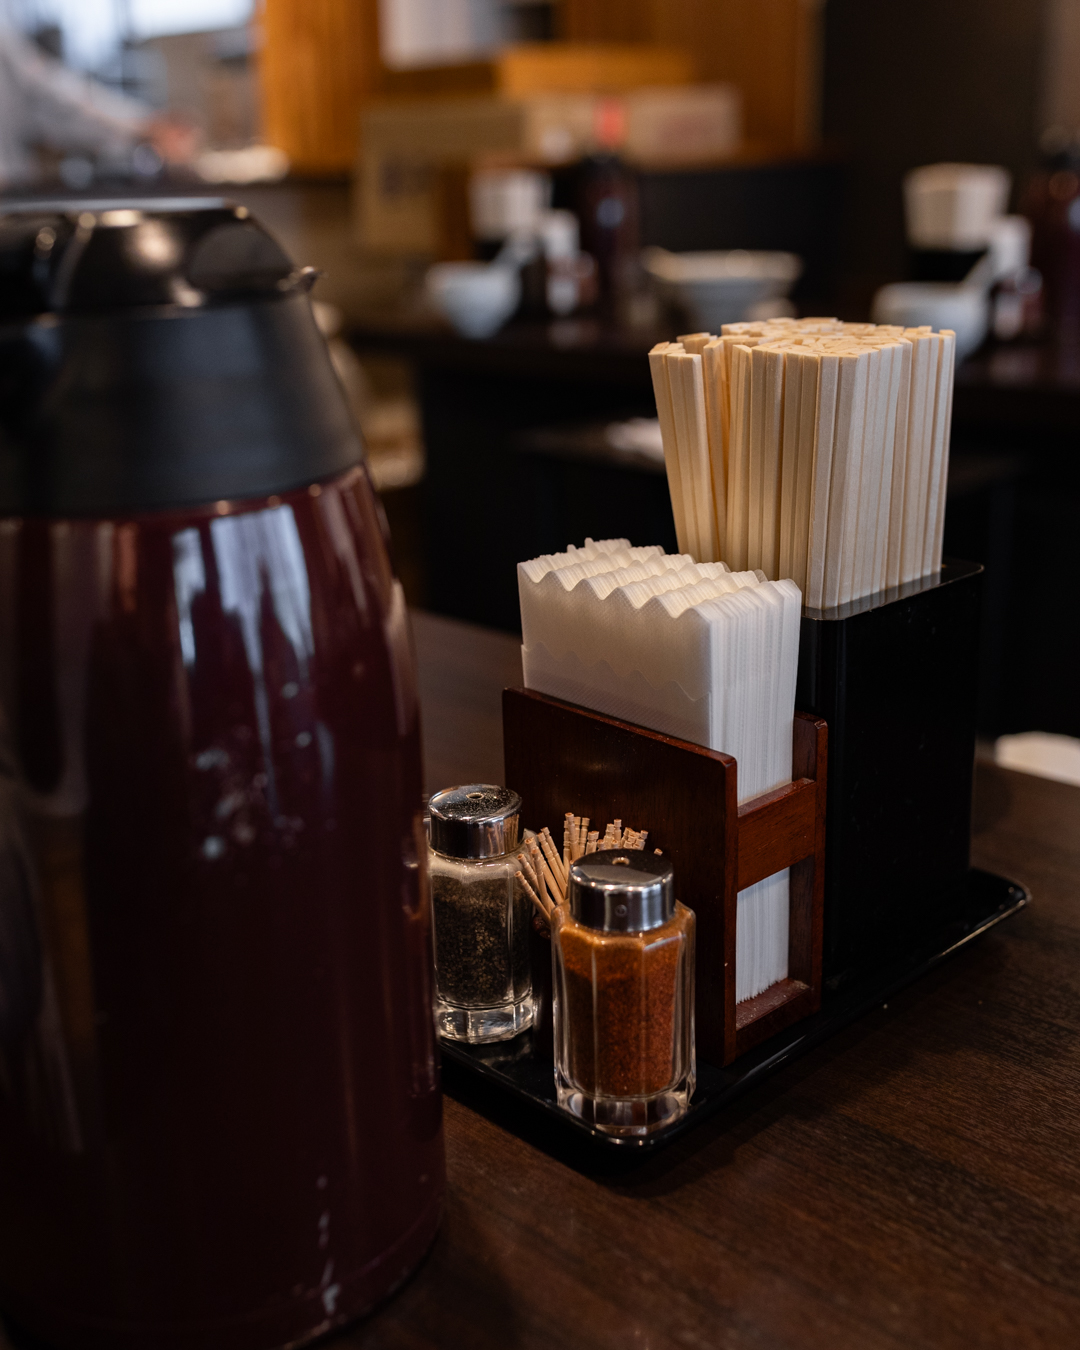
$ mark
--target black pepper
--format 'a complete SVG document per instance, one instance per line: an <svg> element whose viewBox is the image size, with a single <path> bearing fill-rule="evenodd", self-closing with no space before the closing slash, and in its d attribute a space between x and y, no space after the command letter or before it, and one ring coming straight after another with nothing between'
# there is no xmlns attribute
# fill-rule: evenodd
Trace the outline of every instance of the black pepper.
<svg viewBox="0 0 1080 1350"><path fill-rule="evenodd" d="M497 868L494 877L475 876L466 880L453 875L439 875L433 867L432 884L437 979L440 996L462 1007L483 1007L527 996L530 984L528 946L529 901L518 882Z"/></svg>

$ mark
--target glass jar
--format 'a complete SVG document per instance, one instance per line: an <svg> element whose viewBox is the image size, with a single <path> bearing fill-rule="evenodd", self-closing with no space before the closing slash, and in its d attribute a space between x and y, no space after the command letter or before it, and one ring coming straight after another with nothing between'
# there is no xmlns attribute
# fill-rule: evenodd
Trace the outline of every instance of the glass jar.
<svg viewBox="0 0 1080 1350"><path fill-rule="evenodd" d="M517 877L525 844L519 842L521 801L517 793L497 785L477 784L443 790L430 798L430 881L435 939L436 989L436 1026L441 1037L474 1043L508 1040L530 1027L533 1019L529 950L530 900Z"/></svg>
<svg viewBox="0 0 1080 1350"><path fill-rule="evenodd" d="M615 850L584 856L569 868L568 905L557 908L552 925L556 1089L559 1105L607 1134L645 1136L674 1122L686 1112L695 1087L694 1013L694 913L674 900L673 871L666 859L634 850Z"/></svg>

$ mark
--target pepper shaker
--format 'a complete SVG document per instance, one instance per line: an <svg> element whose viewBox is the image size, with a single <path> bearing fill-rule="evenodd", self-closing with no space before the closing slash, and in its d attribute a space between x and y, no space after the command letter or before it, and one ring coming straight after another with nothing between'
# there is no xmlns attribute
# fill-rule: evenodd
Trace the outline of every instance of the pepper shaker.
<svg viewBox="0 0 1080 1350"><path fill-rule="evenodd" d="M556 1087L559 1105L607 1134L644 1137L673 1122L686 1112L695 1087L694 1022L694 913L675 901L673 871L667 859L635 850L612 850L586 855L569 867L567 906L557 908L552 923Z"/></svg>
<svg viewBox="0 0 1080 1350"><path fill-rule="evenodd" d="M530 901L515 875L521 868L520 816L521 800L516 792L496 785L476 784L442 790L430 798L430 879L435 937L436 991L436 1025L440 1036L476 1044L510 1039L529 1027L533 1020L528 930L531 916Z"/></svg>

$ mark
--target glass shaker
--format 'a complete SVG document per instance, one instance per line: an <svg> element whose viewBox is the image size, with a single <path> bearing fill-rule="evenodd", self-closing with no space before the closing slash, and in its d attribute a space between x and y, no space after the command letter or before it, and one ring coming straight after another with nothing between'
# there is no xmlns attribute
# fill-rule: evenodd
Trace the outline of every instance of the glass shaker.
<svg viewBox="0 0 1080 1350"><path fill-rule="evenodd" d="M530 900L515 875L520 869L524 845L519 841L521 800L517 793L497 785L479 784L444 789L430 798L430 880L435 937L436 991L436 1027L441 1036L475 1044L510 1039L529 1027L533 1020L528 931L531 915Z"/></svg>
<svg viewBox="0 0 1080 1350"><path fill-rule="evenodd" d="M568 905L556 909L552 927L556 1088L559 1105L607 1134L645 1136L677 1120L687 1109L695 1087L694 1014L694 913L675 901L672 865L664 858L635 850L613 850L584 856L569 868Z"/></svg>

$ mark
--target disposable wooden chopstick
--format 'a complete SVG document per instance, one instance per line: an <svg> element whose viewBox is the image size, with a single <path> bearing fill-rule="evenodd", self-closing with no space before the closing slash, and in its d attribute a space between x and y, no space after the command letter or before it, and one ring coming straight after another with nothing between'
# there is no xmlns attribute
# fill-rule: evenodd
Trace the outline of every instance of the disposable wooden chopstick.
<svg viewBox="0 0 1080 1350"><path fill-rule="evenodd" d="M801 351L796 358L801 366L799 450L795 488L792 563L792 577L806 598L810 556L810 533L813 505L814 483L821 389L822 357L818 352Z"/></svg>
<svg viewBox="0 0 1080 1350"><path fill-rule="evenodd" d="M709 341L713 340L714 334L706 332L699 332L691 334L677 336L677 342L681 344L686 352L696 355L700 355Z"/></svg>
<svg viewBox="0 0 1080 1350"><path fill-rule="evenodd" d="M948 388L945 418L945 440L943 457L939 467L938 512L935 528L935 537L930 566L931 575L941 571L943 548L943 534L949 459L949 442L951 433L956 354L956 346L955 333L951 330L942 330L942 336L950 339L950 358L947 372Z"/></svg>
<svg viewBox="0 0 1080 1350"><path fill-rule="evenodd" d="M698 562L712 561L713 537L711 502L703 499L708 477L707 448L707 434L705 426L704 396L700 373L701 357L679 350L665 353L673 402L675 428L691 556Z"/></svg>
<svg viewBox="0 0 1080 1350"><path fill-rule="evenodd" d="M925 537L923 543L921 575L925 576L940 569L940 565L948 462L955 335L952 330L941 330L938 365L936 373L935 400L928 485Z"/></svg>
<svg viewBox="0 0 1080 1350"><path fill-rule="evenodd" d="M751 370L752 348L733 343L730 354L731 411L729 441L726 541L729 555L726 560L734 571L747 569L751 419Z"/></svg>
<svg viewBox="0 0 1080 1350"><path fill-rule="evenodd" d="M875 593L884 590L888 583L888 549L892 515L892 492L897 428L900 422L900 405L906 400L910 371L911 342L898 337L891 346L891 364L885 434L878 490L878 513L874 549L871 591Z"/></svg>
<svg viewBox="0 0 1080 1350"><path fill-rule="evenodd" d="M730 345L719 338L712 338L702 350L702 376L704 388L710 471L716 534L716 558L727 561L726 527L727 517L727 474L730 404L726 354Z"/></svg>
<svg viewBox="0 0 1080 1350"><path fill-rule="evenodd" d="M887 423L889 386L892 366L891 346L874 346L869 349L866 411L859 463L855 534L855 545L847 550L843 572L842 603L867 594L873 589L873 571L883 457Z"/></svg>
<svg viewBox="0 0 1080 1350"><path fill-rule="evenodd" d="M662 429L670 419L664 452L675 451L687 550L698 559L721 558L735 570L760 568L769 577L791 576L812 608L827 607L910 580L940 567L953 359L952 334L822 320L726 325L718 338L701 332L654 350L667 368L668 418L658 398Z"/></svg>
<svg viewBox="0 0 1080 1350"><path fill-rule="evenodd" d="M900 386L898 392L896 423L894 435L886 551L885 587L897 587L900 583L903 534L903 515L905 486L908 458L908 431L911 408L912 370L915 345L909 332L902 348Z"/></svg>
<svg viewBox="0 0 1080 1350"><path fill-rule="evenodd" d="M685 453L682 462L684 473L688 470L697 537L697 550L693 556L697 562L716 561L719 556L716 545L717 534L709 459L709 447L701 355L682 354L673 357L675 379L678 383L680 398L676 403L676 429Z"/></svg>
<svg viewBox="0 0 1080 1350"><path fill-rule="evenodd" d="M679 344L659 343L650 350L649 358L664 453L665 465L679 551L684 554L691 551L676 430L673 400L668 369L665 359L667 352Z"/></svg>
<svg viewBox="0 0 1080 1350"><path fill-rule="evenodd" d="M759 479L761 496L757 508L760 525L760 551L757 566L774 580L778 575L781 447L783 430L784 382L784 352L764 347L764 368L765 386L763 403L764 421L760 446L761 468Z"/></svg>
<svg viewBox="0 0 1080 1350"><path fill-rule="evenodd" d="M908 433L908 462L905 480L901 582L917 579L921 574L927 503L935 397L941 338L933 333L917 338L914 344L911 409Z"/></svg>
<svg viewBox="0 0 1080 1350"><path fill-rule="evenodd" d="M763 491L763 478L766 455L762 450L767 433L776 429L776 418L769 419L767 407L766 352L760 347L755 347L750 353L750 390L749 407L750 411L749 434L747 439L748 457L746 522L747 542L747 567L759 569L762 565L762 527L761 506Z"/></svg>
<svg viewBox="0 0 1080 1350"><path fill-rule="evenodd" d="M818 355L818 385L815 414L814 457L807 537L807 574L804 601L811 609L825 608L825 568L827 547L835 423L839 386L840 358L836 353L822 352Z"/></svg>
<svg viewBox="0 0 1080 1350"><path fill-rule="evenodd" d="M857 545L857 508L871 353L852 346L840 352L840 377L838 390L829 497L824 583L824 607L833 607L848 599L845 590L852 571L852 554Z"/></svg>
<svg viewBox="0 0 1080 1350"><path fill-rule="evenodd" d="M781 492L781 552L778 575L793 579L805 596L809 556L809 535L812 501L819 370L821 357L817 353L804 347L793 348L785 352L785 431L783 477Z"/></svg>
<svg viewBox="0 0 1080 1350"><path fill-rule="evenodd" d="M779 502L779 528L777 577L794 577L795 566L794 561L796 517L796 486L802 434L801 413L802 363L794 350L781 350L784 366L784 388L780 467Z"/></svg>

